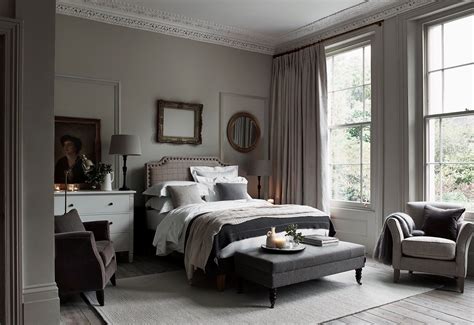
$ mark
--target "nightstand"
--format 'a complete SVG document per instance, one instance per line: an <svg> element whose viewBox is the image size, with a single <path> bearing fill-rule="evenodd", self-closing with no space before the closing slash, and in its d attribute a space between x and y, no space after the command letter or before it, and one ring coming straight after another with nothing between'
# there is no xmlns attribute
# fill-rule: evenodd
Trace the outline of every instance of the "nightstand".
<svg viewBox="0 0 474 325"><path fill-rule="evenodd" d="M67 211L76 208L83 222L89 221L106 220L112 223L110 226L110 234L116 252L128 252L129 263L133 261L133 245L134 241L133 237L134 215L134 197L135 191L78 191L67 193ZM64 191L54 192L54 215L60 215L64 214Z"/></svg>

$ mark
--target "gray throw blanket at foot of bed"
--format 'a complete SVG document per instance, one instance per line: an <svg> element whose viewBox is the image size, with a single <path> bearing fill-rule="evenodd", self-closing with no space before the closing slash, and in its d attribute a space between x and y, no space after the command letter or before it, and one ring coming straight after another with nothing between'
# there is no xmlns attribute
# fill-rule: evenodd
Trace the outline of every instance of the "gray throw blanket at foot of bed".
<svg viewBox="0 0 474 325"><path fill-rule="evenodd" d="M280 219L291 223L291 219L304 217L313 218L320 218L324 219L327 229L330 229L330 220L328 215L314 208L308 206L294 205L271 205L273 206L251 207L216 211L203 214L195 218L190 226L189 232L185 247L184 260L188 278L191 279L196 268L205 270L207 262L212 250L214 238L224 225L236 225L261 218ZM265 235L267 230L270 230L270 226L276 226L272 224L260 235Z"/></svg>
<svg viewBox="0 0 474 325"><path fill-rule="evenodd" d="M424 235L424 232L420 230L415 230L415 224L412 218L407 214L401 212L397 212L388 216L385 220L382 231L375 247L373 257L383 263L389 265L393 264L392 263L393 243L392 236L387 224L388 220L392 218L398 220L403 232L404 237L419 236Z"/></svg>

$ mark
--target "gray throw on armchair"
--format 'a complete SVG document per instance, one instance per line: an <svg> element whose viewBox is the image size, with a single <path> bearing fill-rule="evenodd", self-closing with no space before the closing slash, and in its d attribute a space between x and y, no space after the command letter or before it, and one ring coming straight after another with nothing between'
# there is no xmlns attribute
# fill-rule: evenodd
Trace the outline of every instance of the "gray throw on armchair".
<svg viewBox="0 0 474 325"><path fill-rule="evenodd" d="M77 210L74 209L64 215L59 216L55 216L55 276L60 295L91 291L95 291L99 305L104 306L104 289L109 280L115 287L115 273L117 269L117 263L114 248L110 239L109 222L105 220L103 221L82 222L78 214Z"/></svg>
<svg viewBox="0 0 474 325"><path fill-rule="evenodd" d="M456 241L444 238L427 236L405 236L400 223L396 218L387 218L387 225L390 230L393 243L392 260L392 265L394 269L394 282L398 282L400 275L400 270L405 270L423 272L453 277L457 280L458 288L460 292L464 292L464 280L466 276L467 268L468 251L474 230L474 224L462 221L458 222L457 236ZM406 212L413 220L417 229L421 229L424 222L424 211L426 204L441 209L452 209L461 208L459 205L435 202L407 202Z"/></svg>

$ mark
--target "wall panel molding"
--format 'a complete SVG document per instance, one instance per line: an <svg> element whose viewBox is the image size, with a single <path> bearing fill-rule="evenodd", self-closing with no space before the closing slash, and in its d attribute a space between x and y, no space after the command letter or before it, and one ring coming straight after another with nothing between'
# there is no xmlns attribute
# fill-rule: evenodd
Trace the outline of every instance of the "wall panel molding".
<svg viewBox="0 0 474 325"><path fill-rule="evenodd" d="M62 80L72 82L76 82L90 84L111 86L114 90L114 109L113 107L114 119L113 124L114 134L120 134L121 130L121 82L118 80L101 79L99 78L82 76L63 74L56 74L55 80ZM113 162L114 178L113 187L118 188L121 183L120 181L122 176L120 172L121 156L115 154ZM101 139L102 143L105 139Z"/></svg>
<svg viewBox="0 0 474 325"><path fill-rule="evenodd" d="M4 80L2 92L2 104L3 116L1 129L3 141L0 166L3 180L1 192L3 204L0 209L0 220L3 232L2 237L3 260L2 267L3 296L0 297L3 302L3 310L5 314L4 324L19 324L23 323L22 312L22 208L22 109L21 97L22 53L22 24L18 21L0 18L0 38L3 42L3 60L0 70L4 70L3 76Z"/></svg>

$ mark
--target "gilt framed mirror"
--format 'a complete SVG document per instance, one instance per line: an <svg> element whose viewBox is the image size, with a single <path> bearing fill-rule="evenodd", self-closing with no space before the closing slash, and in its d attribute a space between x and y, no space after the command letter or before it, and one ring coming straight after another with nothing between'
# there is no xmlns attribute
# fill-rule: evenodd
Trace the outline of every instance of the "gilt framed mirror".
<svg viewBox="0 0 474 325"><path fill-rule="evenodd" d="M239 152L244 153L250 152L256 148L260 139L261 132L260 127L256 118L251 114L247 112L238 112L233 115L230 119L227 125L227 137L228 141L232 148Z"/></svg>
<svg viewBox="0 0 474 325"><path fill-rule="evenodd" d="M158 123L157 141L161 143L186 144L202 144L202 116L203 104L198 104L175 102L162 100L158 100Z"/></svg>

